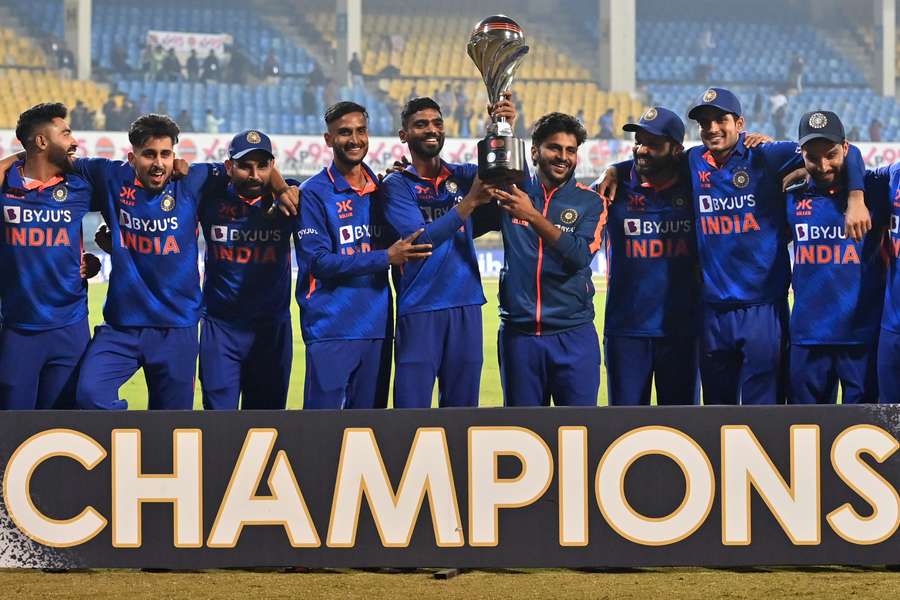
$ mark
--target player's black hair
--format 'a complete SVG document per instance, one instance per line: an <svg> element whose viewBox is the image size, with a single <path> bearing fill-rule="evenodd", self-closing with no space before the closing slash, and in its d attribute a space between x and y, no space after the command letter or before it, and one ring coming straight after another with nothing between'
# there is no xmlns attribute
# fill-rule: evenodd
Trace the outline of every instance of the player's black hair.
<svg viewBox="0 0 900 600"><path fill-rule="evenodd" d="M67 115L67 107L61 103L41 103L30 108L19 115L15 132L16 137L24 147L30 146L33 142L33 138L38 128L43 125L51 123L56 118L66 119Z"/></svg>
<svg viewBox="0 0 900 600"><path fill-rule="evenodd" d="M440 114L442 114L441 108L436 101L429 97L417 97L409 100L404 106L401 113L401 122L404 128L407 126L410 117L417 112L427 109L431 109L435 110Z"/></svg>
<svg viewBox="0 0 900 600"><path fill-rule="evenodd" d="M574 117L567 114L556 112L551 112L541 117L535 122L532 132L532 143L534 147L538 147L545 140L555 134L560 133L569 133L576 137L578 147L585 142L587 136L587 132L581 123Z"/></svg>
<svg viewBox="0 0 900 600"><path fill-rule="evenodd" d="M140 117L133 122L129 128L128 137L130 144L135 148L144 146L150 139L169 137L172 141L173 145L178 143L178 138L180 130L177 124L168 116L156 114L148 114Z"/></svg>
<svg viewBox="0 0 900 600"><path fill-rule="evenodd" d="M340 101L328 107L325 112L324 117L326 125L328 125L345 115L357 112L362 113L368 121L369 115L365 107L354 102L348 101Z"/></svg>

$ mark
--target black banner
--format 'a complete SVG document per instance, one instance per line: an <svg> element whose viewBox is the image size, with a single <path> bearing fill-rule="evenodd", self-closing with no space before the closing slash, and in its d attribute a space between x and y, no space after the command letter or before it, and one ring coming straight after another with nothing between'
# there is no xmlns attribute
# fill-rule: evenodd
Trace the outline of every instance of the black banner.
<svg viewBox="0 0 900 600"><path fill-rule="evenodd" d="M0 424L0 464L3 480L0 514L0 567L147 567L185 569L242 566L367 567L601 567L679 565L886 564L899 563L900 461L897 457L900 407L878 406L484 409L246 412L6 412Z"/></svg>

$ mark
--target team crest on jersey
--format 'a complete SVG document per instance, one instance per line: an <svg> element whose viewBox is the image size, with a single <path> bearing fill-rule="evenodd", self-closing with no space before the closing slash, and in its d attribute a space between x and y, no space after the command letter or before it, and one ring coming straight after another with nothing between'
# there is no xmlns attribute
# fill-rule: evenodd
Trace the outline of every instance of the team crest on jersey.
<svg viewBox="0 0 900 600"><path fill-rule="evenodd" d="M716 99L718 93L713 89L708 89L702 97L703 102L709 103Z"/></svg>
<svg viewBox="0 0 900 600"><path fill-rule="evenodd" d="M816 129L821 129L825 127L828 122L827 118L823 113L818 112L811 115L808 121L809 127Z"/></svg>
<svg viewBox="0 0 900 600"><path fill-rule="evenodd" d="M160 207L163 211L168 212L172 211L175 207L175 198L167 193L163 197L160 203Z"/></svg>
<svg viewBox="0 0 900 600"><path fill-rule="evenodd" d="M453 194L457 193L458 189L458 184L454 181L451 180L446 182L446 189L449 193Z"/></svg>
<svg viewBox="0 0 900 600"><path fill-rule="evenodd" d="M732 183L738 188L745 188L750 182L750 177L748 173L744 170L738 170L733 174Z"/></svg>
<svg viewBox="0 0 900 600"><path fill-rule="evenodd" d="M658 112L656 108L651 107L646 111L642 117L642 120L647 121L652 121L658 116Z"/></svg>
<svg viewBox="0 0 900 600"><path fill-rule="evenodd" d="M66 200L68 195L67 187L63 186L59 186L54 188L51 194L54 200L58 202L62 202Z"/></svg>
<svg viewBox="0 0 900 600"><path fill-rule="evenodd" d="M560 219L564 225L571 225L575 223L578 217L578 213L575 209L571 208L567 208L562 211L560 215Z"/></svg>
<svg viewBox="0 0 900 600"><path fill-rule="evenodd" d="M255 131L250 131L246 136L247 142L251 144L257 144L261 142L261 137L259 133Z"/></svg>

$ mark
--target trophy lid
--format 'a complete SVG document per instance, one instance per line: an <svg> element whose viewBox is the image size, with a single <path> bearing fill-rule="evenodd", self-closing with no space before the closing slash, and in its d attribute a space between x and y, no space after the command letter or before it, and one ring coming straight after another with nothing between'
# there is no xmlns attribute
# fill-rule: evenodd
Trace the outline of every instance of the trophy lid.
<svg viewBox="0 0 900 600"><path fill-rule="evenodd" d="M514 20L504 15L495 15L486 18L476 24L471 34L467 47L468 54L481 73L488 91L488 96L491 103L497 102L504 93L509 91L515 72L529 49L525 42L524 31Z"/></svg>

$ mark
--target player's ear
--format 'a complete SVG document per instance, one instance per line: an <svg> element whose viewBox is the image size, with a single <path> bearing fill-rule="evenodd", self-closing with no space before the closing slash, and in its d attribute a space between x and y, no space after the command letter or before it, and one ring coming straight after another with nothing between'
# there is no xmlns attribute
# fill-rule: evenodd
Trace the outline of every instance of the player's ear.
<svg viewBox="0 0 900 600"><path fill-rule="evenodd" d="M405 130L404 129L400 129L399 131L398 129L398 136L402 144L403 143L407 143L408 141L407 135Z"/></svg>
<svg viewBox="0 0 900 600"><path fill-rule="evenodd" d="M536 145L532 145L531 150L531 155L532 163L533 165L537 165L538 155L538 148Z"/></svg>
<svg viewBox="0 0 900 600"><path fill-rule="evenodd" d="M740 116L735 119L735 121L736 127L738 132L742 132L744 129L745 124L744 117Z"/></svg>
<svg viewBox="0 0 900 600"><path fill-rule="evenodd" d="M330 133L331 132L324 132L323 137L325 142L328 147L332 147L332 137Z"/></svg>
<svg viewBox="0 0 900 600"><path fill-rule="evenodd" d="M234 163L231 159L227 159L224 161L224 165L226 172L226 173L229 177L232 175L232 171Z"/></svg>
<svg viewBox="0 0 900 600"><path fill-rule="evenodd" d="M127 162L128 162L130 166L134 167L135 159L135 155L133 151L129 151L127 157Z"/></svg>

